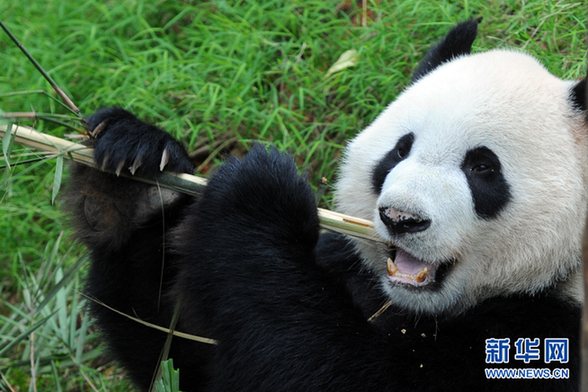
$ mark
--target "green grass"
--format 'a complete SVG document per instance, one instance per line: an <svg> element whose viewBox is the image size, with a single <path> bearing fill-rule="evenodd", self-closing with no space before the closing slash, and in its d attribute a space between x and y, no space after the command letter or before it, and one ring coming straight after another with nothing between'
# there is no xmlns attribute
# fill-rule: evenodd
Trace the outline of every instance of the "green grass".
<svg viewBox="0 0 588 392"><path fill-rule="evenodd" d="M255 141L269 142L294 155L301 170L306 170L313 185L322 177L335 180L336 164L346 140L367 125L407 85L412 71L428 47L455 23L475 16L484 18L473 51L510 47L523 49L537 56L551 72L563 78L578 78L585 74L586 7L581 0L557 1L534 0L474 1L457 2L428 0L368 1L366 24L362 26L362 10L354 1L182 1L148 2L139 0L66 2L59 0L35 0L27 2L0 1L0 17L86 115L104 106L120 105L159 125L183 141L190 149L235 137L240 141L232 152L241 153ZM77 263L85 251L70 239L71 232L61 210L51 204L56 160L45 160L2 170L0 175L0 371L6 381L0 381L0 390L130 390L117 368L101 353L92 323L83 315L81 289L84 266ZM3 33L0 37L0 94L41 88L53 94L47 83ZM60 105L40 94L0 97L0 111L11 112L67 113ZM360 57L357 64L325 78L326 72L344 51L355 49ZM50 122L20 122L59 136L69 131ZM329 188L321 204L330 207ZM14 145L13 155L27 151ZM66 272L81 267L69 276Z"/></svg>

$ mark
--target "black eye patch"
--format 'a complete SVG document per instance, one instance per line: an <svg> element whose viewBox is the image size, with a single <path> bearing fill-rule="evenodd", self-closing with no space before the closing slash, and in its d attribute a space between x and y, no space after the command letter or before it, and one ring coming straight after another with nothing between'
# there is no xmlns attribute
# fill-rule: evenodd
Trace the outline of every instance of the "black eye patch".
<svg viewBox="0 0 588 392"><path fill-rule="evenodd" d="M461 168L466 177L472 196L476 213L480 218L487 219L495 218L507 204L511 197L509 186L502 172L499 158L493 151L486 147L477 147L466 152Z"/></svg>
<svg viewBox="0 0 588 392"><path fill-rule="evenodd" d="M372 189L377 195L381 192L383 184L388 174L398 163L407 158L411 150L415 138L413 133L408 133L400 138L394 148L385 155L374 168L372 175Z"/></svg>

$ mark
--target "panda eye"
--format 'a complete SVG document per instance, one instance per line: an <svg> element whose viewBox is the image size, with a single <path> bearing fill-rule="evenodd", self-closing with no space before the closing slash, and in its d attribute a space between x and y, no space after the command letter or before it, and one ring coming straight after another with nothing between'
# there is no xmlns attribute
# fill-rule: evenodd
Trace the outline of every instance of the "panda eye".
<svg viewBox="0 0 588 392"><path fill-rule="evenodd" d="M488 179L501 172L501 164L497 155L486 147L477 147L467 152L462 164L462 168L466 174L475 178L484 179Z"/></svg>
<svg viewBox="0 0 588 392"><path fill-rule="evenodd" d="M472 173L479 174L489 174L494 172L494 168L492 165L488 164L480 164L475 166L470 169Z"/></svg>
<svg viewBox="0 0 588 392"><path fill-rule="evenodd" d="M408 133L401 137L396 144L377 164L374 168L372 174L372 185L373 189L376 194L380 193L385 180L389 173L393 170L396 165L408 157L411 151L416 136L412 133Z"/></svg>
<svg viewBox="0 0 588 392"><path fill-rule="evenodd" d="M414 142L414 136L411 132L410 134L406 135L400 139L395 147L396 155L399 161L400 160L404 160L409 154L411 150L413 142Z"/></svg>
<svg viewBox="0 0 588 392"><path fill-rule="evenodd" d="M491 219L497 216L509 201L511 197L510 188L503 173L502 164L497 154L485 146L478 146L467 151L461 164L461 168L466 178L472 197L476 214L483 219Z"/></svg>

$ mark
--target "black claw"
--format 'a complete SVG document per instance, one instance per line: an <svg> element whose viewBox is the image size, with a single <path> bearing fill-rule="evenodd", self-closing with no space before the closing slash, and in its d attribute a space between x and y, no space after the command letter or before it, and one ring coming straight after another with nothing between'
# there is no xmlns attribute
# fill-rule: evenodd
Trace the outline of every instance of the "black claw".
<svg viewBox="0 0 588 392"><path fill-rule="evenodd" d="M137 119L132 113L120 108L110 108L99 111L88 119L88 132L94 143L94 154L96 163L104 169L110 170L120 175L123 171L139 175L156 176L165 169L174 172L183 172L192 173L192 167L187 153L180 143L161 129Z"/></svg>
<svg viewBox="0 0 588 392"><path fill-rule="evenodd" d="M105 155L102 161L101 168L102 171L106 171L109 160L109 155Z"/></svg>
<svg viewBox="0 0 588 392"><path fill-rule="evenodd" d="M138 157L136 157L132 165L132 166L129 167L129 170L133 176L137 170L142 164L142 159L139 155Z"/></svg>
<svg viewBox="0 0 588 392"><path fill-rule="evenodd" d="M122 170L124 166L125 162L123 159L122 161L120 161L117 167L115 172L117 176L120 176Z"/></svg>
<svg viewBox="0 0 588 392"><path fill-rule="evenodd" d="M167 147L163 151L159 167L159 169L162 173L163 172L165 167L169 162L170 157L170 153Z"/></svg>
<svg viewBox="0 0 588 392"><path fill-rule="evenodd" d="M106 121L102 121L92 130L88 131L89 136L94 139L98 137L98 136L106 126Z"/></svg>

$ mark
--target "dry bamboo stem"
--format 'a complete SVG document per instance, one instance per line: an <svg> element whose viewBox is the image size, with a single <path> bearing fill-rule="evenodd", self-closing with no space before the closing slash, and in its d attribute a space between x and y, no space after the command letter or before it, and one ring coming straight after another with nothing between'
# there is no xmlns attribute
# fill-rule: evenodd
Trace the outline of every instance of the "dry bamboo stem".
<svg viewBox="0 0 588 392"><path fill-rule="evenodd" d="M61 138L39 132L31 128L22 126L12 125L10 129L16 143L43 151L51 152L59 155L70 156L74 161L95 167L93 160L93 149ZM350 216L319 208L318 213L322 228L328 230L368 240L382 241L375 231L371 221ZM196 195L200 193L207 183L206 179L192 175L184 174L163 173L157 180L132 176L127 177L148 183L155 184L187 194ZM3 138L8 128L8 125L0 125L0 138Z"/></svg>
<svg viewBox="0 0 588 392"><path fill-rule="evenodd" d="M70 98L65 93L53 80L48 74L27 50L4 24L0 19L0 26L17 46L35 67L50 84L56 92L66 104L76 115L80 116L80 111Z"/></svg>

